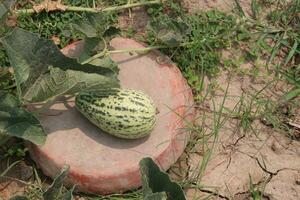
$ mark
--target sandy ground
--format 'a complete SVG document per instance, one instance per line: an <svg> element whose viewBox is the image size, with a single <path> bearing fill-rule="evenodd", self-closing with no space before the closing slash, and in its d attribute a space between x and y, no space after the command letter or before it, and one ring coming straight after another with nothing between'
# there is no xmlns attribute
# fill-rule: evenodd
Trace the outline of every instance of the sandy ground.
<svg viewBox="0 0 300 200"><path fill-rule="evenodd" d="M186 8L187 8L189 12L194 13L199 11L202 10L207 11L205 10L216 9L226 12L227 12L231 11L235 6L236 5L234 0L182 0L182 5ZM251 10L251 0L239 0L239 2L241 6L247 14L250 14Z"/></svg>
<svg viewBox="0 0 300 200"><path fill-rule="evenodd" d="M298 141L289 139L284 132L275 131L272 127L266 126L259 120L254 120L251 125L255 132L250 131L243 132L240 127L240 121L234 118L224 116L220 121L224 121L219 130L218 138L213 143L211 138L207 143L210 147L214 144L213 151L205 171L202 177L199 176L200 168L204 156L207 152L203 150L203 145L200 143L195 146L184 157L187 162L186 173L193 184L204 186L200 189L187 189L187 195L188 199L204 199L204 197L210 196L214 199L250 199L250 176L254 187L263 192L264 199L270 199L275 200L284 199L295 200L300 198L300 142ZM235 109L241 102L241 94L251 90L250 87L262 88L266 84L251 82L248 77L233 76L229 80L229 75L224 72L217 79L220 87L214 99L216 107L221 106L227 85L229 84L229 88L224 106L230 110ZM204 128L204 135L210 134L213 130L215 120L212 120L213 116L211 109L213 105L211 100L207 100L199 109L198 117L202 120L198 123Z"/></svg>

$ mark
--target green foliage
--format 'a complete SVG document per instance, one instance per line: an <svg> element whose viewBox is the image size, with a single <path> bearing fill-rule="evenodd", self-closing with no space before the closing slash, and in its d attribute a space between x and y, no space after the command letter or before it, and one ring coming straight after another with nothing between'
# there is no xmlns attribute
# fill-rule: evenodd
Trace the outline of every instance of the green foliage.
<svg viewBox="0 0 300 200"><path fill-rule="evenodd" d="M171 44L178 45L176 48L163 49L162 51L172 59L180 68L195 92L198 92L202 90L202 78L201 74L205 74L209 76L216 76L220 70L221 65L220 60L221 55L220 50L229 47L237 38L238 29L236 19L234 16L226 14L215 10L204 13L200 13L196 15L185 15L177 13L178 17L177 19L173 19L168 15L161 15L154 19L150 22L151 28L147 35L147 42L154 45L160 42L160 33L164 33L167 37L173 37L173 41L185 41L179 45L176 42ZM175 20L180 24L175 27L174 23ZM164 24L164 26L160 26L160 22ZM173 34L175 30L177 34ZM161 18L164 20L159 20Z"/></svg>
<svg viewBox="0 0 300 200"><path fill-rule="evenodd" d="M10 5L9 1L4 1L0 3L0 38L5 35L8 31L9 29L6 25L6 20L9 10ZM0 43L0 75L1 77L2 71L1 67L8 67L9 65L9 61L7 56L3 48ZM3 79L2 81L0 76L0 83L0 88L1 90L1 85L3 82Z"/></svg>
<svg viewBox="0 0 300 200"><path fill-rule="evenodd" d="M118 81L116 75L116 65L112 62L105 62L106 66L95 66L87 64L84 65L78 64L76 60L67 57L63 55L51 40L40 38L35 34L17 28L11 35L5 37L2 41L10 59L10 61L15 72L15 78L18 90L19 97L23 98L27 102L38 102L45 101L55 96L67 93L75 93L85 89L91 89L93 88L118 86Z"/></svg>
<svg viewBox="0 0 300 200"><path fill-rule="evenodd" d="M263 196L262 198L262 194L258 189L257 191L257 187L256 189L253 183L252 178L249 174L250 184L250 192L253 199L254 200L262 200Z"/></svg>
<svg viewBox="0 0 300 200"><path fill-rule="evenodd" d="M13 76L9 71L8 68L4 68L0 67L0 90L8 90L12 91L14 89L14 85Z"/></svg>
<svg viewBox="0 0 300 200"><path fill-rule="evenodd" d="M25 157L27 149L25 147L25 149L19 146L11 146L13 147L9 147L6 152L5 155L5 157Z"/></svg>
<svg viewBox="0 0 300 200"><path fill-rule="evenodd" d="M74 20L71 24L72 28L79 32L83 33L86 37L90 37L90 38L102 36L108 30L112 23L111 17L109 14L105 13L88 13L84 14L82 19L78 20Z"/></svg>
<svg viewBox="0 0 300 200"><path fill-rule="evenodd" d="M52 36L58 37L60 41L59 47L63 47L72 41L80 38L80 35L75 33L70 29L69 24L75 19L80 19L81 15L77 13L68 12L62 13L63 12L47 13L43 12L36 15L31 15L23 14L18 17L18 27L29 31L33 33L39 33L42 37L50 39Z"/></svg>
<svg viewBox="0 0 300 200"><path fill-rule="evenodd" d="M34 33L38 33L40 35L45 38L50 38L54 35L60 39L59 47L61 48L65 46L71 42L78 39L82 39L82 35L77 32L72 30L70 26L71 23L78 20L82 20L84 17L84 12L52 12L50 13L43 12L33 15L21 14L23 15L18 16L18 25L19 27ZM93 1L98 5L103 3L103 1L83 0L63 0L64 5L79 6L89 7L93 7ZM113 12L110 16L111 16L112 23L116 23L116 16ZM28 8L32 7L30 3L22 7Z"/></svg>
<svg viewBox="0 0 300 200"><path fill-rule="evenodd" d="M178 0L164 0L162 4L154 5L150 5L152 6L148 7L147 12L152 18L155 18L160 16L163 14L165 14L171 17L172 18L176 18L184 15L184 11L180 4Z"/></svg>
<svg viewBox="0 0 300 200"><path fill-rule="evenodd" d="M171 47L179 46L182 42L184 42L186 38L190 33L190 29L188 25L179 18L180 19L172 19L165 15L162 15L155 18L150 22L150 26L151 30L155 37L155 38L158 42Z"/></svg>
<svg viewBox="0 0 300 200"><path fill-rule="evenodd" d="M160 171L159 167L155 164L151 158L145 158L140 161L140 168L142 176L143 194L144 199L151 200L163 200L167 199L172 200L185 200L185 197L183 192L180 186L176 183L171 181L167 174L163 172Z"/></svg>
<svg viewBox="0 0 300 200"><path fill-rule="evenodd" d="M0 47L0 70L2 70L1 68L4 67L8 67L9 65L9 60L7 55L1 45ZM0 81L2 82L1 78Z"/></svg>
<svg viewBox="0 0 300 200"><path fill-rule="evenodd" d="M46 135L39 121L30 113L24 109L20 107L20 103L17 98L5 91L0 91L0 135L11 137L16 137L28 140L38 145L42 145L45 141Z"/></svg>
<svg viewBox="0 0 300 200"><path fill-rule="evenodd" d="M284 95L283 99L286 101L289 101L295 98L300 95L300 65L296 66L298 67L294 67L290 69L289 69L282 73L283 75L290 84L294 85L294 87Z"/></svg>
<svg viewBox="0 0 300 200"><path fill-rule="evenodd" d="M111 26L113 22L111 18L111 15L106 13L89 13L85 14L83 19L73 21L71 25L72 29L84 35L84 46L80 56L78 59L79 62L83 62L85 61L93 55L104 50L106 48L106 44L105 37L107 37L107 35L110 40L110 36L116 33L117 29L116 28Z"/></svg>

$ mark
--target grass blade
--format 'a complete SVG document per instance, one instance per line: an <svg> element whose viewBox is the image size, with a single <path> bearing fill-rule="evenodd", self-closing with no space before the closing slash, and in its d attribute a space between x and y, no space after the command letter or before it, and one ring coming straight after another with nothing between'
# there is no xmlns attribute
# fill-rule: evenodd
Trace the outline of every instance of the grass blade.
<svg viewBox="0 0 300 200"><path fill-rule="evenodd" d="M300 96L300 88L295 88L289 91L289 92L284 95L284 100L287 101L292 100L290 99L296 98L299 94Z"/></svg>
<svg viewBox="0 0 300 200"><path fill-rule="evenodd" d="M295 54L298 46L298 41L297 40L295 41L293 46L289 52L289 53L286 58L284 62L284 65L288 64L289 62Z"/></svg>
<svg viewBox="0 0 300 200"><path fill-rule="evenodd" d="M267 70L269 65L272 61L273 61L275 57L278 53L281 46L281 41L283 38L283 36L281 36L277 41L272 50L271 55L267 62ZM276 34L275 38L276 38L280 35L278 34L280 33Z"/></svg>
<svg viewBox="0 0 300 200"><path fill-rule="evenodd" d="M256 19L258 18L259 10L258 5L256 0L252 0L251 3L251 7L253 18Z"/></svg>
<svg viewBox="0 0 300 200"><path fill-rule="evenodd" d="M244 11L239 2L239 0L234 0L238 11L240 16L244 17L243 16L245 17L246 16Z"/></svg>

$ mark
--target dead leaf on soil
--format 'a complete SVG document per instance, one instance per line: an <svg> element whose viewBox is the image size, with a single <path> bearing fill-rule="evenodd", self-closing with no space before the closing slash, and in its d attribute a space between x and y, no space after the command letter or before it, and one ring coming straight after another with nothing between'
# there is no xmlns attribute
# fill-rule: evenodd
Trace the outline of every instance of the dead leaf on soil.
<svg viewBox="0 0 300 200"><path fill-rule="evenodd" d="M56 45L59 45L60 43L60 38L56 36L52 36L51 39Z"/></svg>
<svg viewBox="0 0 300 200"><path fill-rule="evenodd" d="M13 27L17 26L17 16L11 15L13 16L8 16L5 23L8 27Z"/></svg>
<svg viewBox="0 0 300 200"><path fill-rule="evenodd" d="M50 0L45 0L41 3L33 6L33 10L34 9L36 13L39 13L45 10L46 12L53 11L57 10L64 11L69 7L64 5L61 2L61 0L54 1Z"/></svg>

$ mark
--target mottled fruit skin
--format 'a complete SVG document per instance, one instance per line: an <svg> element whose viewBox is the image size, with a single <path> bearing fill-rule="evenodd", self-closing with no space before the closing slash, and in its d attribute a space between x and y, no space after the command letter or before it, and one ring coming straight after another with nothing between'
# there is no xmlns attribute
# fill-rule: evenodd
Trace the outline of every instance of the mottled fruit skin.
<svg viewBox="0 0 300 200"><path fill-rule="evenodd" d="M101 129L106 132L117 137L128 139L135 139L147 136L155 126L156 120L156 108L152 100L148 96L141 92L129 89L110 88L101 90L80 93L76 96L75 103L77 108L84 116Z"/></svg>

